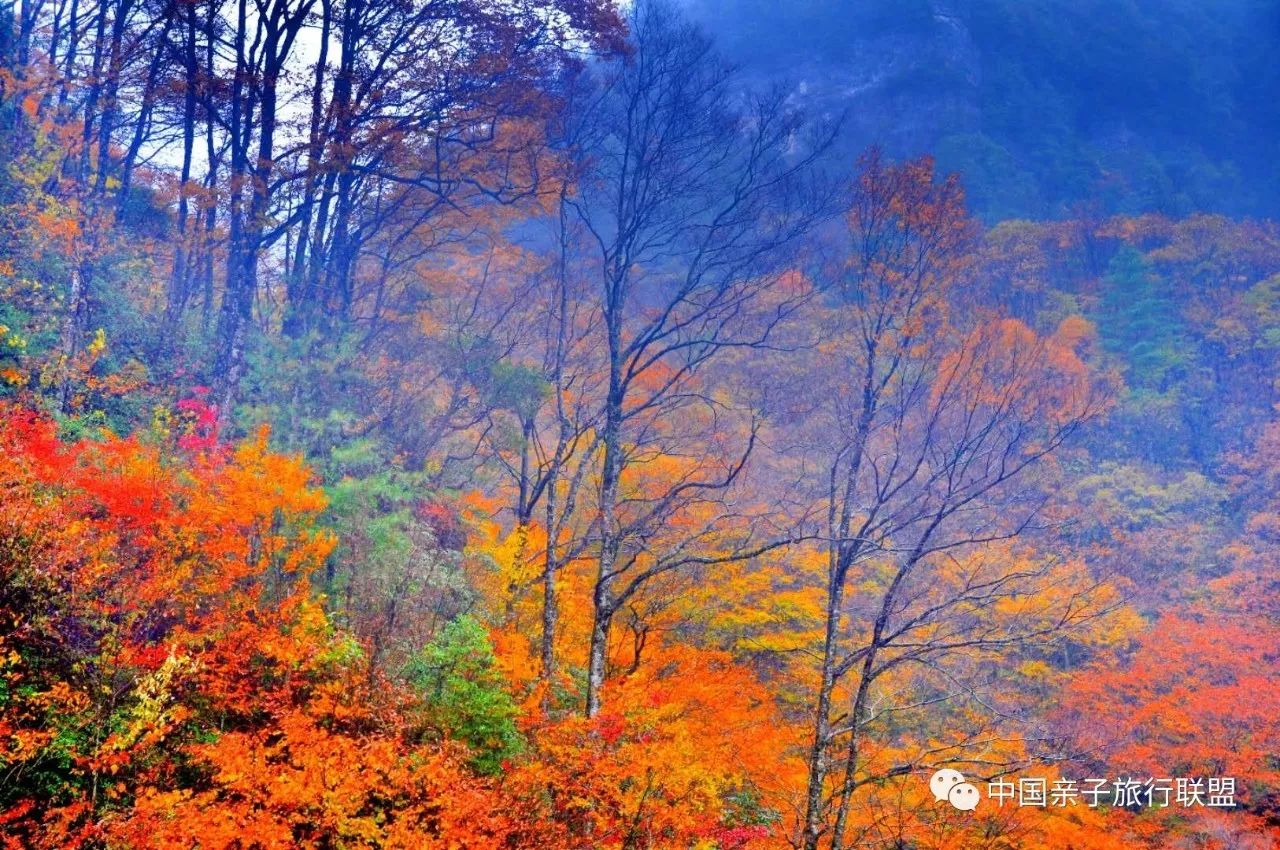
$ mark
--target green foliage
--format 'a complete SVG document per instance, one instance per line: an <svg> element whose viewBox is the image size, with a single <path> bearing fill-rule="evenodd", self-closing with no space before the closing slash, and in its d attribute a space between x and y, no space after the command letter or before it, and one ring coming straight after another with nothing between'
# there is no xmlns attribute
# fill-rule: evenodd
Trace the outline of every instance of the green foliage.
<svg viewBox="0 0 1280 850"><path fill-rule="evenodd" d="M14 380L7 380L0 374L0 396L10 395L14 392L18 383L17 371L29 349L30 341L23 331L30 323L29 317L11 304L0 302L0 370L13 370Z"/></svg>
<svg viewBox="0 0 1280 850"><path fill-rule="evenodd" d="M731 826L748 826L773 825L782 819L780 813L764 805L755 789L747 787L728 793L725 800L726 823Z"/></svg>
<svg viewBox="0 0 1280 850"><path fill-rule="evenodd" d="M1177 374L1186 370L1190 363L1189 342L1177 306L1169 296L1163 282L1153 273L1137 249L1125 246L1112 259L1102 284L1103 288L1098 316L1098 327L1104 347L1122 360L1128 385L1136 391L1166 391Z"/></svg>
<svg viewBox="0 0 1280 850"><path fill-rule="evenodd" d="M1250 318L1257 324L1257 338L1256 346L1271 351L1280 350L1280 275L1275 275L1252 286L1245 294L1243 299L1251 314Z"/></svg>
<svg viewBox="0 0 1280 850"><path fill-rule="evenodd" d="M333 447L344 442L349 431L356 426L358 417L352 410L354 406L346 396L351 384L343 378L352 363L351 344L341 340L324 340L313 334L298 339L284 336L270 337L252 332L248 337L248 370L241 394L243 400L236 418L250 432L257 423L271 423L274 441L284 449L301 452L310 459L322 461Z"/></svg>
<svg viewBox="0 0 1280 850"><path fill-rule="evenodd" d="M522 419L531 417L550 394L551 387L537 370L505 360L499 360L491 366L486 390L488 403L492 407L510 410Z"/></svg>
<svg viewBox="0 0 1280 850"><path fill-rule="evenodd" d="M1178 476L1157 477L1148 470L1136 465L1107 462L1099 465L1095 471L1080 478L1075 491L1091 504L1093 513L1089 519L1093 522L1111 525L1129 531L1168 527L1193 521L1208 523L1220 520L1228 497L1226 489L1199 472L1187 471Z"/></svg>
<svg viewBox="0 0 1280 850"><path fill-rule="evenodd" d="M334 604L334 616L344 621L372 644L374 662L393 664L422 642L423 635L405 628L420 628L453 618L473 601L474 593L461 569L457 540L450 540L423 509L432 494L424 473L407 470L394 458L388 457L377 440L366 438L335 445L321 464L330 504L326 517L340 542L331 555L323 579L323 589Z"/></svg>
<svg viewBox="0 0 1280 850"><path fill-rule="evenodd" d="M943 170L962 174L967 192L967 199L977 209L983 210L988 219L998 221L1012 220L1025 210L1038 208L1041 204L1039 190L1033 175L1024 169L1008 149L984 134L979 133L946 135L938 144L936 156Z"/></svg>
<svg viewBox="0 0 1280 850"><path fill-rule="evenodd" d="M427 724L437 733L465 742L473 752L472 765L483 773L495 774L501 771L503 762L517 755L523 747L523 741L515 723L517 708L496 666L493 650L484 628L473 617L465 615L450 622L438 637L411 660L405 669L405 677L425 699Z"/></svg>

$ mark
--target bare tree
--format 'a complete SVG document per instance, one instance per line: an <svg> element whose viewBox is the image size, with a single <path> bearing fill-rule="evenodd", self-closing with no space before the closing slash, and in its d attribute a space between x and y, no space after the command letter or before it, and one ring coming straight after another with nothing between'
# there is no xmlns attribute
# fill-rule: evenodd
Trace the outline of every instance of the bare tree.
<svg viewBox="0 0 1280 850"><path fill-rule="evenodd" d="M1026 532L1044 502L1029 472L1102 409L1106 396L1081 363L1021 325L995 316L964 316L953 310L953 291L964 286L976 229L967 217L957 180L936 181L928 160L892 167L873 152L862 161L849 212L847 258L827 277L819 311L826 343L811 365L813 447L824 453L828 569L819 685L814 697L808 779L797 846L845 848L850 805L857 788L915 768L919 764L873 765L866 757L868 731L904 706L873 710L879 685L890 675L914 666L946 678L946 661L964 652L997 652L1062 635L1100 614L1093 582L1052 595L1051 561L1007 561L994 547ZM1048 595L1036 616L1010 623L974 612L992 611L1002 600L1039 593ZM957 677L923 693L965 692Z"/></svg>
<svg viewBox="0 0 1280 850"><path fill-rule="evenodd" d="M528 197L538 184L535 135L506 132L510 123L537 120L552 108L545 84L580 56L615 40L618 20L605 0L532 0L499 4L462 0L243 0L196 2L181 0L41 0L24 4L6 36L24 103L39 105L31 121L18 114L14 133L47 119L67 129L57 190L74 196L96 244L86 244L68 273L64 352L73 361L92 318L97 255L109 253L112 216L155 189L173 186L175 237L168 290L153 349L172 353L185 315L199 289L205 331L218 307L213 362L207 365L223 425L232 414L255 321L270 322L260 309L260 268L266 258L283 262L286 330L295 337L320 328L342 332L350 326L362 261L398 263L422 249L414 234L438 214Z"/></svg>
<svg viewBox="0 0 1280 850"><path fill-rule="evenodd" d="M715 54L707 38L664 4L644 1L633 8L629 21L632 43L625 59L596 70L572 107L577 123L571 129L577 184L565 200L587 235L579 250L589 252L600 307L607 376L596 439L600 465L589 538L597 561L586 705L588 716L600 710L611 621L623 605L653 577L694 564L744 558L772 544L743 532L728 552L709 555L708 540L722 537L735 508L728 503L719 518L683 539L660 545L654 532L690 502L728 497L751 453L755 435L749 414L736 449L718 445L724 454L714 463L656 493L629 501L618 489L626 471L660 448L664 422L697 420L697 411L729 421L737 414L697 386L708 364L724 351L767 346L774 331L799 304L774 286L798 237L813 225L823 209L806 177L829 137L807 137L801 116L789 107L784 91L750 95Z"/></svg>

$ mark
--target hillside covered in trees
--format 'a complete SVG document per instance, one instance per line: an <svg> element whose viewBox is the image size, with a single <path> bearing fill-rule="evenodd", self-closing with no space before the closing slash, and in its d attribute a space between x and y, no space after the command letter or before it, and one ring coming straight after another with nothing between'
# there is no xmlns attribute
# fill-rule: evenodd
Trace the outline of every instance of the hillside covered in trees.
<svg viewBox="0 0 1280 850"><path fill-rule="evenodd" d="M1274 220L1274 6L1131 3L865 3L830 27L834 4L575 0L44 0L0 7L0 848L465 848L469 850L1268 850L1280 842L1280 226ZM981 798L974 809L935 789L952 773Z"/></svg>
<svg viewBox="0 0 1280 850"><path fill-rule="evenodd" d="M1273 217L1280 213L1280 113L1275 104L1280 78L1273 55L1280 35L1280 7L1269 0L791 0L681 0L693 16L718 32L729 55L755 77L782 76L795 82L812 109L847 115L847 152L875 143L899 158L934 153L944 171L961 171L974 211L990 224L1005 218L1066 218L1084 209L1183 216L1199 211Z"/></svg>

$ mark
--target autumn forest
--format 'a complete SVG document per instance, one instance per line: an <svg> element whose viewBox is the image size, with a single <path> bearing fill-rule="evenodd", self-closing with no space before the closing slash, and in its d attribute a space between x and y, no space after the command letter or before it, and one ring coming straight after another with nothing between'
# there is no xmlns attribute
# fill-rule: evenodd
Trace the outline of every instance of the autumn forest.
<svg viewBox="0 0 1280 850"><path fill-rule="evenodd" d="M1251 159L1214 162L1182 193L1174 144L1161 161L1163 195L1115 154L1109 137L1050 148L1006 128L941 156L902 140L905 125L931 121L928 111L899 118L812 96L813 85L726 53L709 7L743 32L753 5L655 0L0 0L0 848L439 848L439 850L1271 850L1280 845L1280 224L1267 217L1266 179L1240 208L1194 201L1229 185L1245 187ZM1020 26L1009 3L902 3L917 33ZM899 32L878 0L851 27ZM1213 75L1229 60L1206 49L1183 59ZM1012 64L986 59L998 86L1022 78Z"/></svg>

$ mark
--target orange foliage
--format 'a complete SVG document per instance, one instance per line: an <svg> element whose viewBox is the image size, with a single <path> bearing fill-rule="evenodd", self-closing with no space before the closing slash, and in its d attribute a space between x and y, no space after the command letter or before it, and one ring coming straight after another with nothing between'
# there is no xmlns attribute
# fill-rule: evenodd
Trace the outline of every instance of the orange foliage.
<svg viewBox="0 0 1280 850"><path fill-rule="evenodd" d="M404 694L369 675L358 646L332 627L309 589L308 576L323 560L333 542L313 524L325 501L299 460L268 452L265 433L231 452L213 451L188 458L132 438L61 445L50 422L6 407L0 432L0 546L4 593L0 603L0 652L5 699L0 701L0 766L38 776L39 797L4 798L5 846L254 847L384 846L401 847L505 847L517 831L510 806L495 803L495 792L472 777L450 751L414 746Z"/></svg>
<svg viewBox="0 0 1280 850"><path fill-rule="evenodd" d="M532 733L539 746L540 760L515 767L509 778L510 787L549 801L550 815L565 846L589 846L594 848L661 847L719 847L725 849L785 847L779 822L786 791L798 778L801 765L786 759L786 729L767 691L727 654L679 645L653 648L649 662L634 673L611 680L605 695L606 710L592 720L576 715L534 726Z"/></svg>
<svg viewBox="0 0 1280 850"><path fill-rule="evenodd" d="M301 460L269 452L266 432L236 448L115 438L64 444L50 421L5 407L0 440L0 588L0 769L28 774L21 787L42 793L0 794L4 847L183 847L624 848L778 846L773 824L790 776L772 699L754 677L725 654L678 645L651 647L648 664L610 683L609 710L594 720L532 714L525 724L533 747L494 781L471 773L460 743L422 744L417 697L371 668L360 644L331 624L308 581L334 542L315 523L325 502ZM498 650L510 641L497 631Z"/></svg>

